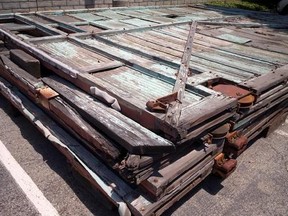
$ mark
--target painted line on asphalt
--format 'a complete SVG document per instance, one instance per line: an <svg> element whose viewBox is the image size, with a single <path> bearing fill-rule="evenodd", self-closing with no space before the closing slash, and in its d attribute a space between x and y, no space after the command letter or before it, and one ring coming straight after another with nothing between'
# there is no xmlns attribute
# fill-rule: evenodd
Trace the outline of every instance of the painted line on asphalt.
<svg viewBox="0 0 288 216"><path fill-rule="evenodd" d="M279 129L274 132L276 133L283 136L288 137L288 133L282 130L279 130Z"/></svg>
<svg viewBox="0 0 288 216"><path fill-rule="evenodd" d="M15 181L23 191L27 197L33 204L38 211L42 216L59 216L58 212L57 211L53 206L46 198L43 194L30 177L23 169L14 158L2 142L0 140L0 160L4 166L8 171L14 179Z"/></svg>

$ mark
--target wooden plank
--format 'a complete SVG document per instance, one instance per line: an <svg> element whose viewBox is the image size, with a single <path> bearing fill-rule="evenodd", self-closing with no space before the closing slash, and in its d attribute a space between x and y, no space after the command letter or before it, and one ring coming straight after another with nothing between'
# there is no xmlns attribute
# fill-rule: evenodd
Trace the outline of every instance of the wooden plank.
<svg viewBox="0 0 288 216"><path fill-rule="evenodd" d="M261 102L261 101L265 100L269 97L275 94L276 94L280 93L278 92L285 88L287 87L284 85L279 85L266 92L260 95L257 99L257 103Z"/></svg>
<svg viewBox="0 0 288 216"><path fill-rule="evenodd" d="M176 191L179 193L175 193L173 194L174 196L172 197L167 201L161 207L156 210L154 210L155 212L155 216L159 216L163 214L167 209L171 207L188 193L192 191L193 187L194 188L204 180L211 172L212 171L214 162L211 162L204 167L197 173L199 178L193 179L195 177L193 175L191 178L194 180L192 181L186 181L184 185L185 186L180 185L180 190Z"/></svg>
<svg viewBox="0 0 288 216"><path fill-rule="evenodd" d="M188 179L181 184L175 191L173 191L162 198L159 201L155 202L151 201L146 195L139 195L139 193L132 192L129 194L125 196L125 200L130 208L133 214L137 215L138 216L143 215L147 216L153 214L151 213L156 213L158 216L157 211L159 211L159 214L163 213L163 212L166 208L170 206L182 197L203 180L207 175L211 173L212 167L214 163L215 162L210 162L204 167L200 170L198 172L198 176L200 177L195 179L195 175L193 175ZM162 209L160 208L164 208L164 210Z"/></svg>
<svg viewBox="0 0 288 216"><path fill-rule="evenodd" d="M91 148L93 152L97 154L109 163L115 165L120 156L121 152L120 153L121 148L117 148L117 144L114 143L106 137L97 131L81 118L82 117L59 97L57 97L48 101L49 105L49 110L45 110L51 114L55 117L55 119L68 126L68 130L75 132L88 142L87 145ZM11 61L7 58L5 61L5 66L9 66L7 70L3 68L0 72L1 76L5 77L8 80L15 85L25 94L36 103L39 103L37 94L36 86L43 86L43 83L33 77L31 80L26 78L31 76L31 75L14 64L13 68L9 67Z"/></svg>
<svg viewBox="0 0 288 216"><path fill-rule="evenodd" d="M78 70L83 67L90 67L94 66L96 67L103 63L107 63L112 61L112 59L110 59L84 48L68 40L59 41L57 40L56 42L52 41L48 43L37 42L37 47L44 51L55 58Z"/></svg>
<svg viewBox="0 0 288 216"><path fill-rule="evenodd" d="M107 137L93 128L93 127L84 120L82 118L76 111L63 100L59 97L49 100L49 109L55 116L57 118L62 121L67 125L69 129L74 131L87 142L88 147L102 159L105 160L108 164L113 165L120 159L121 151L120 153L121 148L119 148L117 144L112 141Z"/></svg>
<svg viewBox="0 0 288 216"><path fill-rule="evenodd" d="M117 61L111 61L113 62L103 63L101 64L96 66L94 65L88 66L81 68L82 71L86 73L94 73L107 70L114 69L120 67L124 65L125 64Z"/></svg>
<svg viewBox="0 0 288 216"><path fill-rule="evenodd" d="M67 82L56 77L42 78L45 83L61 95L67 101L82 114L83 117L101 131L109 136L120 144L130 152L138 154L155 154L161 152L171 151L174 149L174 145L170 142L151 132L121 114L115 110L107 107L86 94L78 90L73 86Z"/></svg>
<svg viewBox="0 0 288 216"><path fill-rule="evenodd" d="M37 78L39 78L41 77L40 64L39 60L33 57L21 50L13 49L15 50L10 50L10 58L13 62L17 64L22 68L33 76Z"/></svg>
<svg viewBox="0 0 288 216"><path fill-rule="evenodd" d="M252 113L257 110L266 106L269 106L270 108L270 104L275 100L281 98L285 98L285 97L288 93L288 87L286 86L276 86L275 89L279 90L273 94L270 95L264 99L260 101L258 99L256 102L249 110L247 113L243 114L244 115L246 116ZM284 87L280 89L278 87ZM265 95L265 94L266 93L262 94Z"/></svg>
<svg viewBox="0 0 288 216"><path fill-rule="evenodd" d="M64 101L59 97L57 97L48 101L49 105L49 110L46 110L53 118L77 138L103 160L114 169L121 173L122 176L128 181L139 184L140 182L144 180L144 176L148 177L153 172L143 170L145 174L140 178L136 176L136 172L132 172L139 166L143 166L143 163L146 164L146 169L152 166L151 162L155 162L158 160L162 160L161 157L166 156L162 154L152 157L146 156L140 161L136 160L131 160L132 156L126 155L127 157L123 162L124 166L119 166L118 162L120 163L121 158L120 157L123 153L123 149L119 148L119 145L113 142L102 134L101 134L93 128L72 108ZM35 89L34 91L34 86L41 84L37 79L37 83L30 83L31 88L30 90L35 92L31 94L25 87L27 87L24 82L24 88L21 84L23 79L21 76L17 75L17 71L9 70L11 73L7 73L5 68L3 66L3 70L0 70L0 74L9 80L15 85L23 91L31 99L35 101L37 100L37 93ZM23 74L27 74L29 76L27 72L23 71ZM162 162L160 166L165 166ZM131 170L128 172L124 171L126 170Z"/></svg>
<svg viewBox="0 0 288 216"><path fill-rule="evenodd" d="M176 69L173 68L171 63L167 66L162 63L157 61L158 59L151 58L146 58L146 56L137 55L137 53L129 52L128 50L122 49L116 46L110 45L104 42L100 38L100 40L92 38L83 40L76 38L72 38L72 40L87 47L96 51L104 54L114 59L122 62L129 67L133 68L143 73L148 75L162 80L168 83L174 84L174 80ZM175 63L173 66L177 68L179 66ZM149 66L152 67L150 70ZM152 69L154 66L155 70Z"/></svg>
<svg viewBox="0 0 288 216"><path fill-rule="evenodd" d="M197 58L205 59L211 63L216 62L214 63L219 63L222 65L228 66L234 69L238 69L239 73L243 73L245 74L249 73L254 74L260 74L273 69L275 64L269 66L268 62L259 61L259 59L251 58L248 56L239 55L238 53L234 53L230 51L222 50L218 48L218 44L221 45L220 40L215 38L207 37L203 38L203 36L197 32L195 36L195 41L194 46L195 52L192 53L192 56L199 57ZM162 34L162 39L163 43L161 43L160 36L153 40L156 44L159 39L159 44L163 44L163 45L177 50L181 49L181 46L175 45L174 38L179 41L178 39L185 40L188 30L182 31L179 32L180 28L175 28L178 30L173 32L174 28L169 30L164 28L155 33ZM170 43L165 42L166 38L169 42L169 39L174 41ZM256 65L251 69L251 64ZM150 36L147 40L151 41ZM193 63L195 61L192 57ZM275 59L275 63L276 61L279 59ZM206 66L208 67L209 62ZM229 47L232 45L230 43ZM225 45L225 43L222 44Z"/></svg>
<svg viewBox="0 0 288 216"><path fill-rule="evenodd" d="M175 50L168 47L167 44L163 46L160 46L160 41L154 43L148 42L152 39L146 39L144 38L138 39L125 34L121 37L119 36L115 37L113 36L106 39L100 38L107 43L109 39L109 41L112 45L129 51L145 57L154 59L162 62L166 64L171 64L171 63L179 65L181 53L179 50ZM250 66L248 67L248 63L244 64L245 67L243 68L240 63L237 64L239 57L230 55L230 59L232 57L234 58L230 60L225 58L229 55L222 53L221 56L216 56L219 59L215 59L215 56L216 55L208 51L207 54L199 52L196 52L192 55L191 60L193 63L192 68L195 73L199 73L207 71L213 71L217 70L223 73L231 74L241 76L251 77L254 74L247 68L251 68ZM214 58L209 56L213 54ZM243 57L242 60L246 62L246 61ZM98 41L101 39L97 37ZM255 72L260 70L254 70ZM258 63L260 67L261 65ZM165 42L162 43L165 44Z"/></svg>
<svg viewBox="0 0 288 216"><path fill-rule="evenodd" d="M29 94L33 94L36 92L35 87L39 81L39 80L19 67L19 66L14 63L7 57L3 55L1 55L0 58L1 62L0 63L0 75L9 81L17 80L19 81L16 81L18 86L23 89ZM8 70L13 74L12 77ZM14 76L14 80L13 78Z"/></svg>
<svg viewBox="0 0 288 216"><path fill-rule="evenodd" d="M227 29L230 30L231 35L247 38L248 38L252 41L246 43L245 46L251 47L267 51L286 55L288 54L287 50L287 46L284 40L279 39L278 41L276 37L272 39L270 38L264 38L260 36L262 35L256 34L251 34L250 28L244 32L244 31L241 32L236 29ZM213 29L211 30L207 29L209 30L205 30L199 31L203 34L207 36L213 36L220 35L227 32L220 29Z"/></svg>
<svg viewBox="0 0 288 216"><path fill-rule="evenodd" d="M179 65L175 65L175 67L173 67L169 65L161 63L154 59L150 59L136 54L120 48L114 46L110 46L109 44L99 41L91 37L92 38L87 38L83 39L79 38L73 38L73 40L75 40L98 51L98 52L102 52L124 63L128 66L135 68L133 69L138 69L142 68L141 72L146 70L144 69L149 69L149 75L152 76L156 77L160 79L167 80L167 82L173 83L175 82L171 80L171 78L175 79L175 74L177 71L176 67ZM147 73L148 75L148 70Z"/></svg>
<svg viewBox="0 0 288 216"><path fill-rule="evenodd" d="M129 42L125 43L125 45L120 45L118 41L111 41L109 38L107 39L97 37L96 39L108 45L112 45L110 47L120 48L122 52L125 50L130 53L134 54L135 59L143 61L143 60L139 59L144 57L148 59L151 59L172 67L179 67L180 57L180 51L179 54L179 61L174 57L169 60L166 55L167 53L171 53L171 49L167 49L167 52L163 53L156 50L151 49L146 46L130 45L128 46ZM253 75L244 71L239 69L239 68L232 65L234 67L223 65L223 62L218 63L202 57L197 57L196 55L192 56L191 61L194 63L191 67L194 73L197 74L204 72L217 72L217 74L221 73L221 76L226 76L226 74L230 74L234 76L240 77L245 80ZM163 43L159 40L154 40L154 44L167 44L163 46L171 47L175 46L174 43L163 42ZM143 40L147 40L151 41L151 37L143 35L144 38L140 38ZM163 36L162 40L169 39L169 38ZM178 47L177 50L183 50L183 47ZM137 61L137 66L142 64ZM132 63L136 62L134 61L128 60ZM232 61L238 57L235 56ZM96 44L92 46L96 48ZM193 77L189 77L189 80L193 78ZM206 56L210 54L207 52ZM169 77L174 77L173 75ZM229 59L225 62L229 61ZM135 34L132 35L135 36Z"/></svg>
<svg viewBox="0 0 288 216"><path fill-rule="evenodd" d="M22 77L31 83L37 83L38 81L38 79L32 75L28 73L13 62L7 57L3 55L1 55L1 59L4 64L5 65L10 69L13 71L16 71L16 75L18 75Z"/></svg>
<svg viewBox="0 0 288 216"><path fill-rule="evenodd" d="M87 12L89 13L78 12L80 13L72 13L67 15L74 17L78 19L80 18L81 20L85 20L90 22L94 21L103 20L107 19L107 18L103 16L99 16L94 14L90 12L91 13Z"/></svg>
<svg viewBox="0 0 288 216"><path fill-rule="evenodd" d="M65 127L69 126L69 130L73 130L82 137L86 140L91 142L87 145L91 148L91 144L97 145L93 147L97 147L98 144L98 152L96 152L98 155L99 151L104 153L100 154L100 157L109 163L104 156L105 154L109 153L112 158L116 159L117 157L110 154L114 154L108 150L114 147L112 146L109 147L109 143L103 143L103 141L101 145L101 140L99 141L99 134L98 136L98 140L92 140L95 139L95 130L85 123L79 116L76 112L71 109L68 104L67 104L58 97L49 101L50 106L50 110L52 111L55 116L56 114L55 118L63 124L63 121ZM152 172L147 172L146 177L148 177L151 173ZM136 180L139 182L143 180L139 179L140 180ZM100 148L98 143L97 142L100 142ZM101 134L100 136L103 137ZM100 149L103 148L105 149ZM128 165L127 161L126 162Z"/></svg>
<svg viewBox="0 0 288 216"><path fill-rule="evenodd" d="M265 115L265 113L270 111L271 110L275 109L279 104L283 103L287 103L288 95L288 94L286 94L281 97L275 100L269 104L269 109L265 109L265 107L261 109L261 108L255 111L247 116L244 117L237 121L233 126L233 130L237 130L245 128L246 126L250 125L251 122L258 118L262 115Z"/></svg>
<svg viewBox="0 0 288 216"><path fill-rule="evenodd" d="M286 81L287 81L288 77L288 65L285 65L275 70L261 76L249 80L242 83L241 84L243 87L248 88L254 91L255 94L259 95L277 85Z"/></svg>
<svg viewBox="0 0 288 216"><path fill-rule="evenodd" d="M157 200L173 190L179 186L179 182L184 181L187 178L186 173L189 176L193 175L197 172L204 166L212 160L213 160L213 156L217 151L217 146L213 144L205 146L206 145L201 145L194 150L189 152L184 156L180 158L176 161L167 166L162 169L158 170L146 180L141 183L141 187L142 186L154 196ZM176 184L174 181L178 182Z"/></svg>
<svg viewBox="0 0 288 216"><path fill-rule="evenodd" d="M91 94L90 87L96 87L114 97L118 100L121 108L121 112L125 115L131 118L135 121L140 122L144 126L155 131L160 130L166 133L171 137L171 140L175 140L185 137L188 132L193 125L193 124L187 122L187 125L182 121L183 126L180 128L176 128L171 125L163 123L162 118L163 115L156 114L148 112L144 106L146 102L137 106L130 101L131 97L125 93L120 95L121 91L117 90L112 92L109 86L103 86L99 83L99 79L95 79L92 75L80 73L76 70L70 65L63 64L63 62L59 60L53 58L42 51L34 47L35 46L28 45L24 42L19 40L8 33L4 32L0 29L1 34L7 35L8 37L12 38L13 43L14 43L41 59L44 66L52 70L61 76L71 81L76 85L87 92ZM199 136L203 131L198 130L197 133L193 133L193 135ZM198 112L206 119L206 113L202 112ZM192 109L195 103L192 103L190 107ZM89 51L83 48L83 52ZM211 100L208 96L206 100ZM222 107L225 109L228 107ZM202 127L203 130L206 127ZM215 113L216 115L220 113ZM139 104L139 100L137 103Z"/></svg>
<svg viewBox="0 0 288 216"><path fill-rule="evenodd" d="M285 112L287 112L288 110L288 103L286 103L286 106L274 110L274 112L268 115L264 115L263 117L256 119L256 121L252 122L247 127L243 129L243 134L248 137L248 140L252 140L255 135L255 133L259 131L261 133L265 128L269 127L269 122L273 121L274 118L280 115L280 116L283 115L285 116Z"/></svg>
<svg viewBox="0 0 288 216"><path fill-rule="evenodd" d="M180 121L183 121L179 124L181 125L187 123L197 127L197 125L202 123L206 121L207 120L212 120L209 118L213 118L213 116L218 116L224 113L228 113L231 112L232 116L235 112L235 110L234 110L237 106L237 101L235 98L231 98L218 94L220 95L212 95L208 97L209 99L200 101L196 104L194 104L189 107L185 108L182 112ZM202 116L198 115L191 115L191 111L193 113L204 113L206 114ZM212 107L213 104L213 109Z"/></svg>

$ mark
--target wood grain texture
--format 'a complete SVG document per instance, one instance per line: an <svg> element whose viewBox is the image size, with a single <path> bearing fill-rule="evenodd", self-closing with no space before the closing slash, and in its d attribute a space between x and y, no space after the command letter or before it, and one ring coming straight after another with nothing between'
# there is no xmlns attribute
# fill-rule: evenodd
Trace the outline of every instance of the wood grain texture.
<svg viewBox="0 0 288 216"><path fill-rule="evenodd" d="M56 91L67 101L81 113L88 121L105 134L109 135L112 139L116 141L130 152L133 153L144 154L153 154L160 152L170 151L174 149L174 147L172 143L149 131L138 124L127 118L120 113L106 106L84 93L78 90L73 86L65 81L55 77L51 77L42 79L45 83Z"/></svg>

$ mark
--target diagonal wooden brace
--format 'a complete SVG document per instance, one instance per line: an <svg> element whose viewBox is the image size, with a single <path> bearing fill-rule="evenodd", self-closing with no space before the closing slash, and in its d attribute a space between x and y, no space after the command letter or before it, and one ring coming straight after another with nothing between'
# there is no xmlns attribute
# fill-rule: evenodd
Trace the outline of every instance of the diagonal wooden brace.
<svg viewBox="0 0 288 216"><path fill-rule="evenodd" d="M177 126L181 114L182 106L182 102L188 77L191 75L191 71L189 68L189 63L191 58L193 41L196 30L197 22L193 21L191 24L188 36L181 61L180 67L177 73L177 77L171 94L157 99L158 100L151 100L146 103L148 110L155 112L159 112L166 113L165 120L169 124Z"/></svg>

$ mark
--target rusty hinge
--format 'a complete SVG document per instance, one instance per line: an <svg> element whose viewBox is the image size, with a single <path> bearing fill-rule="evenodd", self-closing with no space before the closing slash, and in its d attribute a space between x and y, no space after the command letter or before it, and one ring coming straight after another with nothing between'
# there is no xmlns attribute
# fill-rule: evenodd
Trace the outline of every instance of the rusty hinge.
<svg viewBox="0 0 288 216"><path fill-rule="evenodd" d="M169 105L172 102L176 101L178 93L176 92L169 95L159 98L155 100L151 100L146 103L146 105L149 111L156 112L166 113Z"/></svg>

